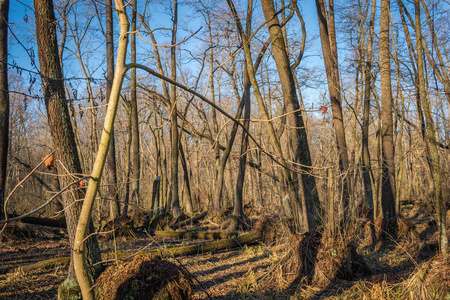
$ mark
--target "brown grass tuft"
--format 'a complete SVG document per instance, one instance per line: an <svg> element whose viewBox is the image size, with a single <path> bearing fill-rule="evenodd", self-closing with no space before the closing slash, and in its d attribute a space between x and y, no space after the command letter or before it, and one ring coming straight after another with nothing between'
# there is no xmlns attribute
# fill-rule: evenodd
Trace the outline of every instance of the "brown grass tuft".
<svg viewBox="0 0 450 300"><path fill-rule="evenodd" d="M193 290L193 283L187 272L170 262L158 258L150 259L138 256L132 262L119 263L110 267L100 275L94 287L97 295L97 299L105 300L124 299L133 299L137 300L152 299L189 299Z"/></svg>

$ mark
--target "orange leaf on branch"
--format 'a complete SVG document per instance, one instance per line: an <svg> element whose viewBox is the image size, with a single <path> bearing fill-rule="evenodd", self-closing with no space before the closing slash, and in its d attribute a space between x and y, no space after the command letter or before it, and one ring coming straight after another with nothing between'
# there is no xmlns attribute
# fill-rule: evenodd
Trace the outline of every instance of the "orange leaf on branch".
<svg viewBox="0 0 450 300"><path fill-rule="evenodd" d="M321 106L319 109L319 111L321 111L323 115L326 114L326 113L328 109L326 106Z"/></svg>
<svg viewBox="0 0 450 300"><path fill-rule="evenodd" d="M44 163L48 170L52 170L54 166L55 157L52 155L50 156L46 159L45 159Z"/></svg>

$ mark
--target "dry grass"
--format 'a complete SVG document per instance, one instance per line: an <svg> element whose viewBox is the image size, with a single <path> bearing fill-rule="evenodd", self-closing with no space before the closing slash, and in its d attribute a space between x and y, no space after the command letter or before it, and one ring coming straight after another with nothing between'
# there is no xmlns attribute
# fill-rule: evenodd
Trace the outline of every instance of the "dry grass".
<svg viewBox="0 0 450 300"><path fill-rule="evenodd" d="M282 299L415 299L450 299L450 266L448 260L435 255L437 251L433 224L426 220L415 227L407 222L403 222L404 229L398 242L388 247L372 250L363 239L366 228L363 222L344 235L334 233L294 235L290 230L288 221L269 216L257 225L264 229L264 243L239 249L179 258L168 258L172 263L186 269L195 286L191 299ZM55 299L57 285L64 279L66 270L61 268L31 271L0 276L0 299ZM174 243L184 245L196 242L191 240L156 239L151 237L128 238L120 237L117 241L117 249L129 248L130 254L143 247L152 248ZM0 248L0 261L12 264L20 259L24 260L30 255L23 246L3 244ZM49 252L54 253L58 248L47 243L39 255ZM102 245L105 251L111 251L111 241L106 241ZM369 267L373 274L369 275L364 270Z"/></svg>

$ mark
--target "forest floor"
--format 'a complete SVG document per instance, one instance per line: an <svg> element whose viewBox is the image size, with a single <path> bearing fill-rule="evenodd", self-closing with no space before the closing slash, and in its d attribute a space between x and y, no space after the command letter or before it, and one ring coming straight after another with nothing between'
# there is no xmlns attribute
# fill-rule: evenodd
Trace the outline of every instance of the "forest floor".
<svg viewBox="0 0 450 300"><path fill-rule="evenodd" d="M278 244L270 245L258 244L220 252L174 258L168 258L171 262L186 269L193 279L195 287L192 299L382 299L450 299L450 260L438 256L436 224L428 217L411 212L405 217L416 225L415 229L421 241L419 247L417 242L399 244L374 250L359 248L358 252L370 268L371 275L345 280L330 280L326 286L308 285L301 281L296 274L285 273L280 264L286 254L286 245ZM67 265L24 271L17 271L0 275L0 299L56 299L57 288L67 275ZM52 239L44 237L54 235L55 231L42 227L33 227L41 233L38 237L25 237L21 240L10 240L0 244L0 269L14 268L56 257L68 256L70 251L67 238ZM188 245L200 242L196 240L161 238L142 234L135 237L121 237L114 240L100 240L101 252L126 252L133 256L137 251Z"/></svg>

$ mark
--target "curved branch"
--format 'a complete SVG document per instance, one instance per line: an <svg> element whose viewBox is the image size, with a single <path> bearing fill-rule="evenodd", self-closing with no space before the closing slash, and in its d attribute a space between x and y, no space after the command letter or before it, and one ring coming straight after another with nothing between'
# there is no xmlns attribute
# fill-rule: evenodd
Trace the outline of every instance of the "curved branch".
<svg viewBox="0 0 450 300"><path fill-rule="evenodd" d="M134 63L130 63L125 66L125 72L132 68L136 68L141 69L147 72L152 75L170 83L196 96L211 106L218 111L223 115L235 123L242 128L244 132L248 135L258 148L275 162L284 168L288 168L286 165L278 161L272 154L268 153L248 131L242 123L237 120L232 116L226 112L221 108L202 95L195 91L165 76L160 74L152 69L140 64Z"/></svg>
<svg viewBox="0 0 450 300"><path fill-rule="evenodd" d="M4 220L0 220L0 224L9 223L9 222L18 221L35 213L42 209L48 205L55 199L72 186L86 179L91 178L93 177L89 176L84 176L73 182L68 185L61 190L53 196L46 202L37 208L29 212L24 214L17 217L11 218Z"/></svg>

